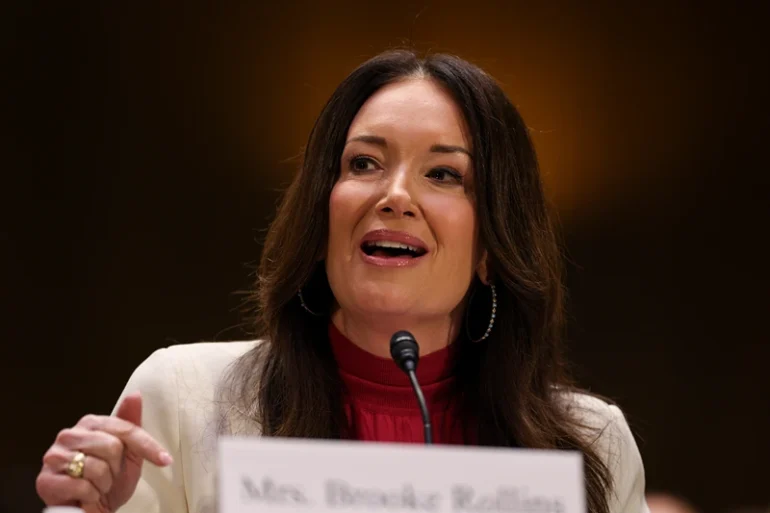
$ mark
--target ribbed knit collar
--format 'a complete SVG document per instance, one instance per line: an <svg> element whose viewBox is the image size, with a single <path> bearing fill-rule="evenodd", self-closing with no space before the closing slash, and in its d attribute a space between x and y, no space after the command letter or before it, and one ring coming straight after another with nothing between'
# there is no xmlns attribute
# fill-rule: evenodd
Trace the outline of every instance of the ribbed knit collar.
<svg viewBox="0 0 770 513"><path fill-rule="evenodd" d="M416 400L408 377L390 358L382 358L366 351L351 341L330 322L328 332L331 345L341 376L352 399L389 408L417 408ZM453 344L420 358L417 369L417 377L430 408L441 408L445 406L453 380L452 375L455 351Z"/></svg>

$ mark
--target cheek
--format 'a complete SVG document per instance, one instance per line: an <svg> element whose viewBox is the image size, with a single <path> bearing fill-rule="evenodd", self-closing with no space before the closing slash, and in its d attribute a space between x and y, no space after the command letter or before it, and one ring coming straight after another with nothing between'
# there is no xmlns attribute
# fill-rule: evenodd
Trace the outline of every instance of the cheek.
<svg viewBox="0 0 770 513"><path fill-rule="evenodd" d="M334 231L335 222L340 218L344 218L342 212L345 207L345 200L344 193L341 192L339 185L335 185L330 194L329 204L330 234Z"/></svg>
<svg viewBox="0 0 770 513"><path fill-rule="evenodd" d="M350 182L340 182L332 189L329 201L329 228L328 253L348 247L356 223L360 216L361 211L365 208L367 195L365 191Z"/></svg>
<svg viewBox="0 0 770 513"><path fill-rule="evenodd" d="M457 266L472 266L476 248L477 230L475 207L469 198L464 196L460 197L443 196L431 199L429 212L432 214L428 220L433 229L439 246Z"/></svg>
<svg viewBox="0 0 770 513"><path fill-rule="evenodd" d="M474 237L476 225L476 218L475 207L471 200L464 196L446 196L432 199L431 212L440 214L437 218L436 222L440 223L442 229L453 232L455 237L470 239Z"/></svg>

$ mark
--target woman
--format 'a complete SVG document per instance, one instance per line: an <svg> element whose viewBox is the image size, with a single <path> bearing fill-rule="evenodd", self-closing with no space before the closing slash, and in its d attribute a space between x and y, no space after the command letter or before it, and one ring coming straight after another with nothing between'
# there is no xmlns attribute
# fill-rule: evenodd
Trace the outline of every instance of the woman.
<svg viewBox="0 0 770 513"><path fill-rule="evenodd" d="M422 442L422 421L408 382L388 356L390 336L397 330L410 330L420 343L422 356L417 372L431 409L436 443L579 450L584 455L588 504L590 513L645 512L643 462L620 409L580 391L567 379L562 359L563 297L560 255L547 213L534 149L519 114L493 79L469 63L453 56L435 55L423 61L410 52L387 52L365 63L342 82L324 108L310 136L302 168L288 190L268 234L260 265L257 295L263 342L180 345L157 351L133 373L113 417L88 415L72 428L63 430L46 454L36 489L47 504L81 503L87 512L203 512L214 510L214 455L218 433L411 442Z"/></svg>

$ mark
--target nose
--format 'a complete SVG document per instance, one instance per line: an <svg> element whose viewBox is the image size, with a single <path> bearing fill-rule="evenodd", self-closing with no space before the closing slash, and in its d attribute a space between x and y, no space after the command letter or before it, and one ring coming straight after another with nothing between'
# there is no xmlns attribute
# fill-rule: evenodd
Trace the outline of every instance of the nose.
<svg viewBox="0 0 770 513"><path fill-rule="evenodd" d="M387 182L386 189L382 198L378 203L377 208L379 212L397 217L416 217L418 210L414 202L413 196L410 190L409 172L404 169L393 173Z"/></svg>

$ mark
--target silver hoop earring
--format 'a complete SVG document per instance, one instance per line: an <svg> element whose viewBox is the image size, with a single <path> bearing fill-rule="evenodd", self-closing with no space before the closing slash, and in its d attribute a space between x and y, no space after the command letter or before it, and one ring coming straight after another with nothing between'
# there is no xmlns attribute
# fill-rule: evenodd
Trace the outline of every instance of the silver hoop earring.
<svg viewBox="0 0 770 513"><path fill-rule="evenodd" d="M496 316L497 300L495 285L490 283L490 287L492 296L492 306L490 320L485 332L482 337L474 340L471 336L468 328L467 315L466 318L466 333L468 337L473 343L477 343L482 341L488 338L494 325Z"/></svg>
<svg viewBox="0 0 770 513"><path fill-rule="evenodd" d="M303 297L302 292L302 288L300 288L298 292L298 295L302 308L313 316L320 317L322 314L312 311L306 304Z"/></svg>

